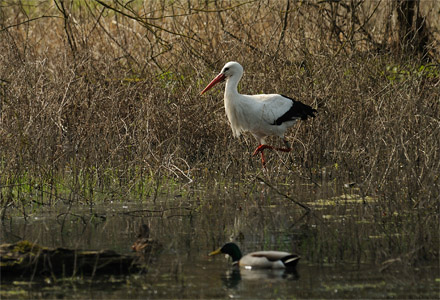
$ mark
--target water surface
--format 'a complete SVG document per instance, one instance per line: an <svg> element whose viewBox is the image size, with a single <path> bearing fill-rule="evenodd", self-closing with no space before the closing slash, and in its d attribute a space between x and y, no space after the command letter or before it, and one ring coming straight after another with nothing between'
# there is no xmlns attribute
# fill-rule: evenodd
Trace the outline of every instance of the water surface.
<svg viewBox="0 0 440 300"><path fill-rule="evenodd" d="M145 272L123 276L106 276L62 278L34 278L31 282L26 278L2 279L1 298L131 299L136 298L164 299L197 298L201 299L232 298L248 299L351 298L424 298L439 298L439 267L400 268L398 264L381 271L381 266L348 263L328 264L316 264L308 260L307 253L303 253L296 272L286 272L282 270L238 270L231 267L228 259L222 256L208 257L207 253L233 238L242 248L243 252L265 249L291 250L295 248L296 238L288 229L301 215L300 210L295 214L272 204L256 205L223 205L205 210L196 201L190 204L177 202L149 207L144 204L128 203L109 203L99 206L73 209L62 206L29 214L26 218L17 214L5 221L1 228L1 242L14 242L24 239L49 247L62 247L88 249L111 249L123 254L131 254L130 247L136 237L136 230L142 222L150 225L152 237L163 244L164 250L158 255Z"/></svg>

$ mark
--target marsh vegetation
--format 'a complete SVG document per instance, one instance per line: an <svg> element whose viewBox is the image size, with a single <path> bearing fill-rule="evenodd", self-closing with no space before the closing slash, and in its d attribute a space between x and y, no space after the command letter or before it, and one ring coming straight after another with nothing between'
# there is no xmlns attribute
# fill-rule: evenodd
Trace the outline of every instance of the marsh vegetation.
<svg viewBox="0 0 440 300"><path fill-rule="evenodd" d="M246 251L274 248L300 253L303 262L318 265L349 263L374 265L382 272L391 272L394 267L410 269L427 265L439 265L440 131L439 3L432 1L172 1L23 1L0 1L0 186L2 242L11 242L21 239L44 241L51 247L62 246L121 249L121 240L132 239L140 222L148 222L154 234L162 239L166 249L176 252L179 259L189 259L183 252L205 254L229 240L241 241ZM251 155L256 145L251 135L234 140L224 112L221 86L200 98L199 93L226 61L239 61L246 69L240 88L242 93L281 93L296 98L318 110L317 117L290 130L287 136L293 146L291 154L267 152L267 169L263 172L259 159ZM88 227L99 228L111 217L123 215L125 220L115 223L114 235L104 240L75 233ZM27 226L49 214L52 232L43 227L31 228ZM402 13L406 2L415 3L410 16ZM181 264L175 260L169 267L177 275Z"/></svg>

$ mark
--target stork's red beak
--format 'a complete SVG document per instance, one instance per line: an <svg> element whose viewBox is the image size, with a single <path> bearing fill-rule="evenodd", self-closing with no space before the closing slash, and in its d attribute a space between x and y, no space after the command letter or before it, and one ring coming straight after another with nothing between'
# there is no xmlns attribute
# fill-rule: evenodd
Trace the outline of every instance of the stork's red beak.
<svg viewBox="0 0 440 300"><path fill-rule="evenodd" d="M203 94L210 89L215 85L220 82L224 81L226 77L225 76L225 75L221 73L215 77L205 88L200 94L201 95Z"/></svg>

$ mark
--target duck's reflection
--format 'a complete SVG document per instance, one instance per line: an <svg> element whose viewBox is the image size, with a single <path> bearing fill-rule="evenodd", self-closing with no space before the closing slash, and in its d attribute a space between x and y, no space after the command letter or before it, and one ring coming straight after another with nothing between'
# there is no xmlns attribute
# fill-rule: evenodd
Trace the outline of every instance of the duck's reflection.
<svg viewBox="0 0 440 300"><path fill-rule="evenodd" d="M221 279L223 284L226 288L234 288L239 284L241 280L250 280L248 281L257 280L297 280L301 277L295 268L291 269L290 268L284 269L247 269L243 268L233 267L234 268L228 269L226 273L222 275Z"/></svg>

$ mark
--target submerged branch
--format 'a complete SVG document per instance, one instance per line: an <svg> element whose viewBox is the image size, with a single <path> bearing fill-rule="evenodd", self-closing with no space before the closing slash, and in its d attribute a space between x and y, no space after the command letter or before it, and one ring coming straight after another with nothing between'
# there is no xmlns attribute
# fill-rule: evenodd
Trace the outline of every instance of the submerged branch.
<svg viewBox="0 0 440 300"><path fill-rule="evenodd" d="M152 214L150 215L157 214L158 217L164 217L166 212L168 212L176 210L183 210L190 211L190 215L192 213L193 209L189 207L172 207L163 209L156 210L147 209L133 210L129 211L121 212L118 214L135 216L138 215L143 215L146 213ZM170 215L166 217L169 218L177 215ZM181 216L189 216L187 215L178 215Z"/></svg>
<svg viewBox="0 0 440 300"><path fill-rule="evenodd" d="M312 209L308 206L294 199L288 195L280 191L275 187L262 178L258 176L255 178L261 181L280 195L283 196L297 205L303 208L308 212L312 211L310 210Z"/></svg>

